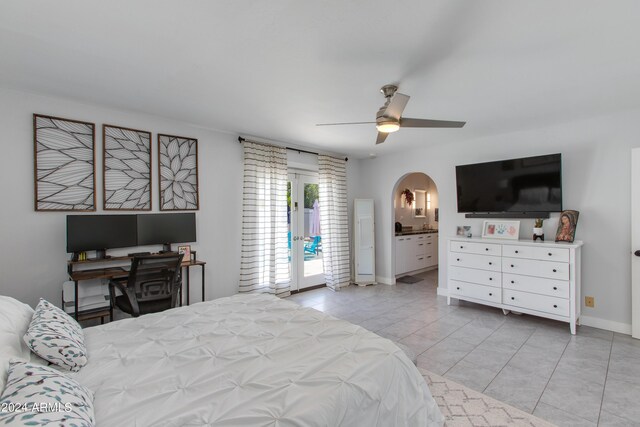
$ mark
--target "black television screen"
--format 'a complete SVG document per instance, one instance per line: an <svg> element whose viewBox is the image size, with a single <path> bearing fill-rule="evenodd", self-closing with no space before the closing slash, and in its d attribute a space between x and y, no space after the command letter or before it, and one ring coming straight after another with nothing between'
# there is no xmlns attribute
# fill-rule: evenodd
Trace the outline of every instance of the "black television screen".
<svg viewBox="0 0 640 427"><path fill-rule="evenodd" d="M137 245L136 221L136 215L67 215L67 253L75 252L108 249L113 248L133 247Z"/></svg>
<svg viewBox="0 0 640 427"><path fill-rule="evenodd" d="M194 213L175 213L173 214L145 214L137 215L138 239L138 245L145 245L175 243L196 242L196 226Z"/></svg>
<svg viewBox="0 0 640 427"><path fill-rule="evenodd" d="M456 166L457 196L458 212L465 213L519 212L523 213L548 212L562 212L562 185L561 154L552 154L540 156Z"/></svg>

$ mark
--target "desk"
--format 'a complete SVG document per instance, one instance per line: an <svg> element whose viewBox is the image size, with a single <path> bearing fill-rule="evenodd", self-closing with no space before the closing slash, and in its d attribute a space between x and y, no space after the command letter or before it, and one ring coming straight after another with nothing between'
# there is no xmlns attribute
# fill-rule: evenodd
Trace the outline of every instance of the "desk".
<svg viewBox="0 0 640 427"><path fill-rule="evenodd" d="M68 261L67 269L69 277L74 283L74 315L75 319L79 319L80 314L78 310L78 292L79 282L84 280L99 279L108 279L125 278L129 276L128 268L133 257L124 256L101 259L90 259L82 261ZM206 262L197 260L182 261L181 266L186 278L186 304L190 305L190 268L194 266L200 266L202 270L201 284L202 286L202 301L205 302L205 268ZM108 263L119 263L125 265L117 266L112 266L101 268L91 268L94 267L103 266ZM86 314L102 313L102 309L90 310ZM182 287L180 293L180 305L182 305ZM76 268L84 268L79 270Z"/></svg>

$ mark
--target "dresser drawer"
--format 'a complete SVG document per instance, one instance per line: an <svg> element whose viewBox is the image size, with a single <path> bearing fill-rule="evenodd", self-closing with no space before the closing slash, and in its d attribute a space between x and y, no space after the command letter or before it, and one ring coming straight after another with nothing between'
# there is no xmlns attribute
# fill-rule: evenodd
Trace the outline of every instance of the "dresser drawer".
<svg viewBox="0 0 640 427"><path fill-rule="evenodd" d="M517 311L517 308L524 308L550 314L567 317L570 315L569 300L567 299L557 298L549 296L523 292L507 289L503 289L503 304L511 306Z"/></svg>
<svg viewBox="0 0 640 427"><path fill-rule="evenodd" d="M569 263L570 259L570 254L569 249L563 248L551 248L540 247L536 248L534 252L536 260L537 259L549 261L556 261Z"/></svg>
<svg viewBox="0 0 640 427"><path fill-rule="evenodd" d="M450 250L453 252L457 252L498 256L502 255L501 246L500 244L482 243L475 242L455 241L450 241Z"/></svg>
<svg viewBox="0 0 640 427"><path fill-rule="evenodd" d="M493 287L501 287L502 276L500 272L482 270L459 267L451 267L449 271L449 277L453 280L473 283L485 285Z"/></svg>
<svg viewBox="0 0 640 427"><path fill-rule="evenodd" d="M502 272L507 273L534 276L545 278L564 280L569 280L569 264L565 263L548 261L541 261L528 259L510 258L502 258Z"/></svg>
<svg viewBox="0 0 640 427"><path fill-rule="evenodd" d="M491 302L500 304L502 300L501 297L502 291L501 289L482 285L464 282L453 280L449 280L449 295L455 298L458 296L463 297L467 297Z"/></svg>
<svg viewBox="0 0 640 427"><path fill-rule="evenodd" d="M547 261L569 262L569 249L563 248L559 248L539 247L522 245L504 245L502 252L505 257L521 258L542 260Z"/></svg>
<svg viewBox="0 0 640 427"><path fill-rule="evenodd" d="M489 256L472 254L462 253L450 253L449 265L459 267L463 267L480 269L492 271L501 271L501 257L497 256Z"/></svg>
<svg viewBox="0 0 640 427"><path fill-rule="evenodd" d="M502 285L504 289L510 289L520 291L529 292L561 298L569 299L570 291L570 286L568 281L549 279L515 274L503 273L502 276Z"/></svg>

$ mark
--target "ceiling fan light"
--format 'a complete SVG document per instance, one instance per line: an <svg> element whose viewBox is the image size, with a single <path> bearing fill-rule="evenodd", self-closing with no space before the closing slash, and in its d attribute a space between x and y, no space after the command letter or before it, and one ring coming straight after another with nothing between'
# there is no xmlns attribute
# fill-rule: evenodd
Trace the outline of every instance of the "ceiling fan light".
<svg viewBox="0 0 640 427"><path fill-rule="evenodd" d="M376 127L379 132L386 133L390 133L398 131L400 127L398 123L396 122L391 121L388 121L384 122L377 122Z"/></svg>

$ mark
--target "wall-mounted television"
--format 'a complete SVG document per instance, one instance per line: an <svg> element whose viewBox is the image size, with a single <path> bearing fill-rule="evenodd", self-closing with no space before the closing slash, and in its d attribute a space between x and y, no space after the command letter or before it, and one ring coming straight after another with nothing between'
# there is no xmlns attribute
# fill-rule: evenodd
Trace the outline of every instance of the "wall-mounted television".
<svg viewBox="0 0 640 427"><path fill-rule="evenodd" d="M551 154L547 155L456 166L457 204L459 213L499 213L530 214L556 212L562 211L562 177L561 154Z"/></svg>
<svg viewBox="0 0 640 427"><path fill-rule="evenodd" d="M67 223L67 253L76 252L131 247L137 246L137 230L136 215L125 214L127 215L69 215L66 217Z"/></svg>

